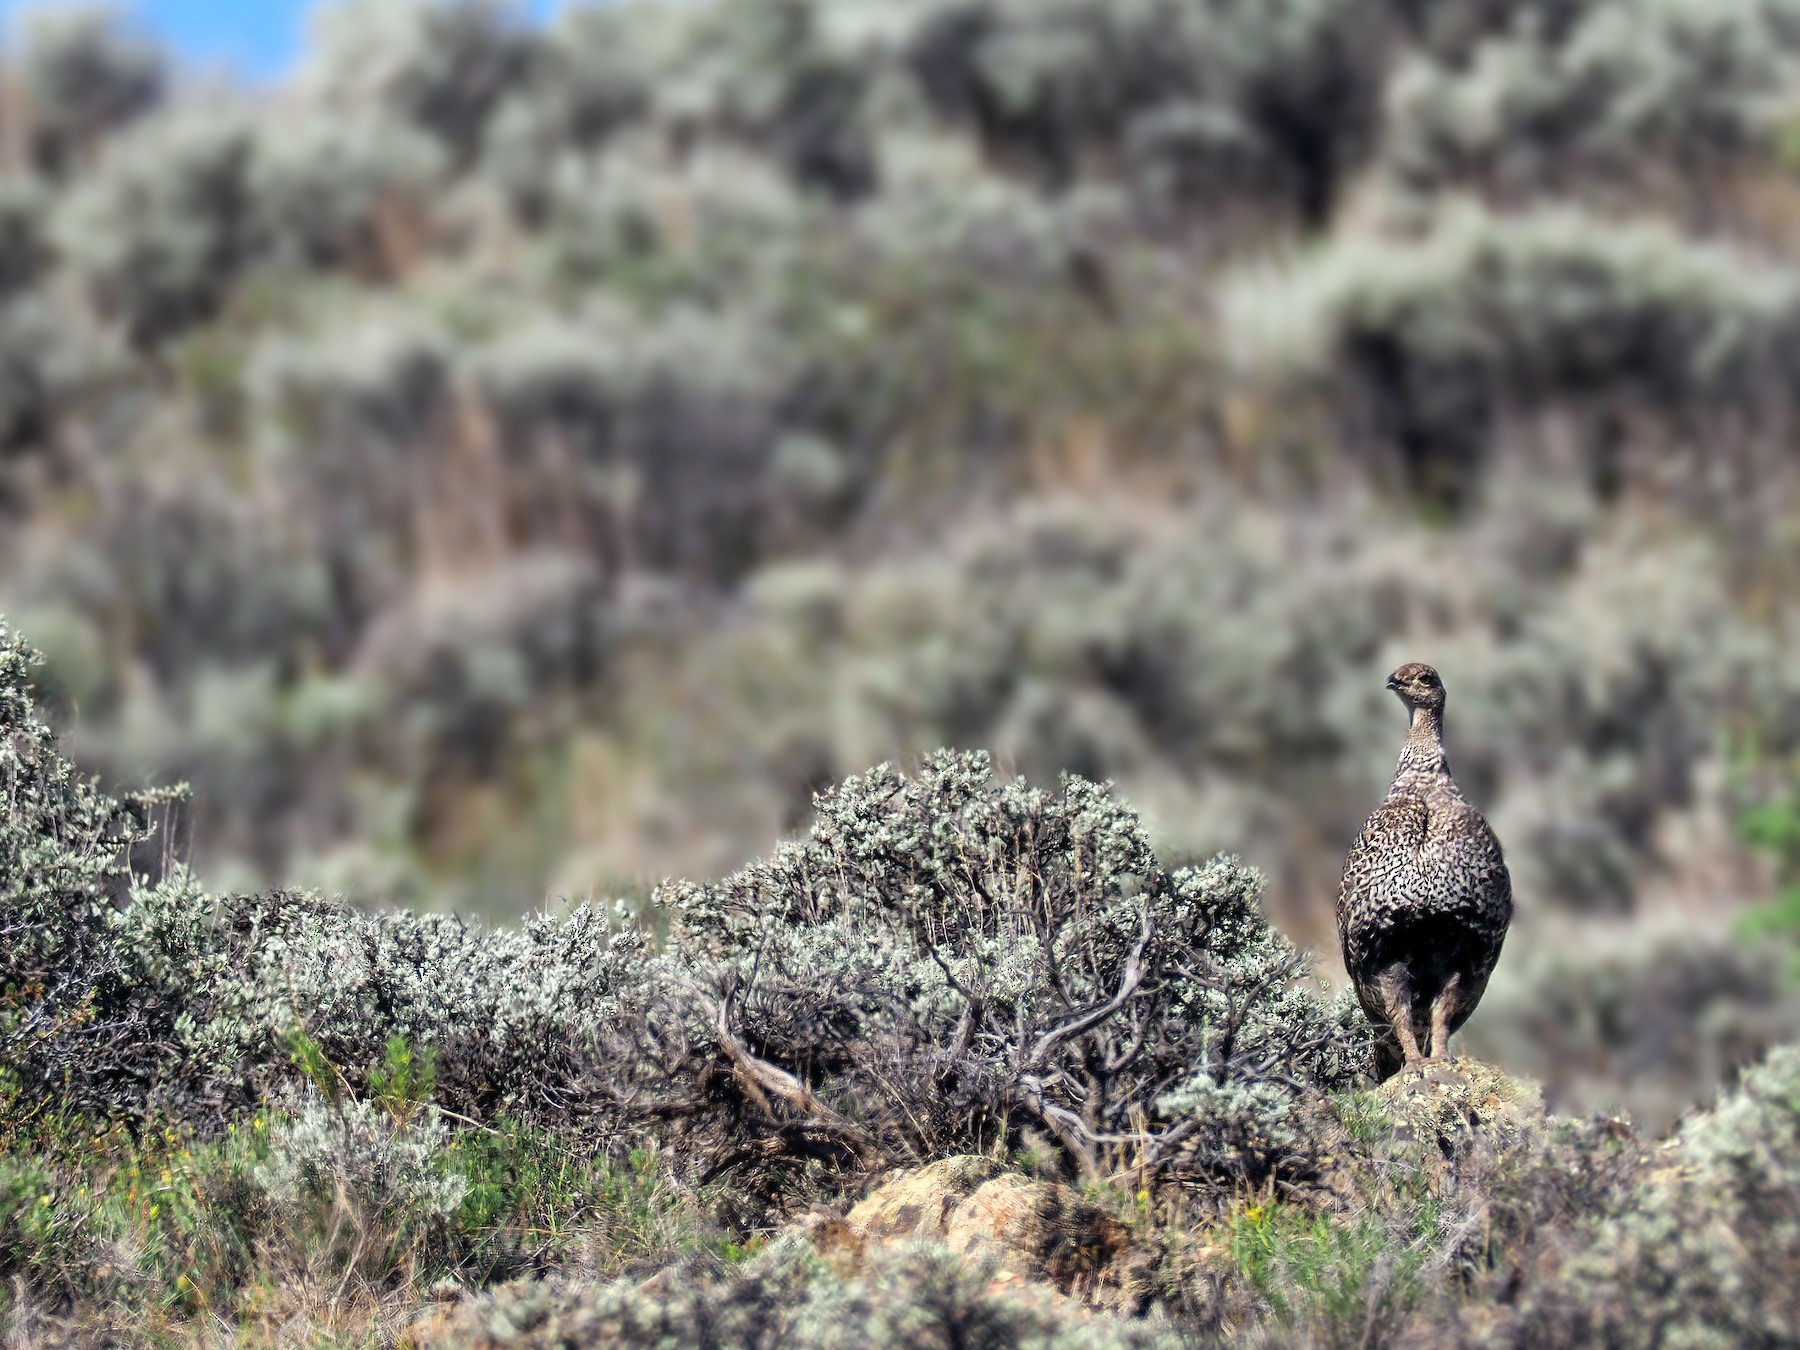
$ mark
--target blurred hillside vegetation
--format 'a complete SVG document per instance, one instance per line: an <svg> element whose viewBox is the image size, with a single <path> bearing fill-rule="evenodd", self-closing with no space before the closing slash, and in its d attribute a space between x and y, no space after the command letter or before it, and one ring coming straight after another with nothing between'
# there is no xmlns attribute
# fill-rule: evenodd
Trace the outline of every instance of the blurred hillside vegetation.
<svg viewBox="0 0 1800 1350"><path fill-rule="evenodd" d="M1793 0L754 0L576 5L542 28L500 3L371 0L323 6L302 67L278 88L238 90L182 69L117 14L66 8L30 15L9 33L0 100L0 609L49 659L38 692L75 759L114 787L189 780L166 835L215 889L305 884L358 899L511 917L550 898L636 894L660 876L720 877L809 823L819 787L941 745L983 749L1042 784L1066 770L1119 784L1165 858L1235 851L1270 877L1269 905L1291 934L1324 945L1341 854L1385 783L1402 725L1380 677L1409 657L1446 672L1456 772L1504 838L1522 905L1513 945L1470 1041L1578 1106L1605 1097L1666 1121L1800 1015L1782 952L1735 936L1736 914L1772 891L1772 872L1741 827L1791 799L1799 743L1800 5Z"/></svg>

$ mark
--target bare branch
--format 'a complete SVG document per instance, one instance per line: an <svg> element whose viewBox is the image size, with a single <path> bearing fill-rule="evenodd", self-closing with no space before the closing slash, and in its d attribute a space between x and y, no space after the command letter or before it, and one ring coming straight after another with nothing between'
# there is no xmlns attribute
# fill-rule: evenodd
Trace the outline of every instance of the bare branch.
<svg viewBox="0 0 1800 1350"><path fill-rule="evenodd" d="M796 1076L754 1055L737 1036L731 1026L730 1009L731 997L714 1004L701 997L713 1015L714 1031L731 1062L739 1080L768 1114L773 1114L767 1099L773 1097L806 1114L810 1124L834 1134L852 1146L860 1161L871 1161L879 1152L876 1142L860 1127L842 1117L826 1105Z"/></svg>
<svg viewBox="0 0 1800 1350"><path fill-rule="evenodd" d="M1117 1013L1134 995L1144 977L1143 957L1154 933L1154 923L1147 905L1142 914L1139 939L1127 958L1119 987L1112 998L1083 1015L1049 1030L1038 1039L1026 1059L1027 1067L1035 1067L1043 1063L1045 1056L1061 1042L1084 1032Z"/></svg>

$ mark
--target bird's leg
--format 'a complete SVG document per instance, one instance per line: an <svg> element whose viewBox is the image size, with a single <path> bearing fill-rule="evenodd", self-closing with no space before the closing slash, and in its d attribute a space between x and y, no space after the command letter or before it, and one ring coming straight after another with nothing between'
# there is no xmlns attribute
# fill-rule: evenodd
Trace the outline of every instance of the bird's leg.
<svg viewBox="0 0 1800 1350"><path fill-rule="evenodd" d="M1449 1060L1450 1022L1459 1005L1462 980L1460 974L1452 974L1433 1002L1431 1012L1430 1039L1430 1058L1434 1060Z"/></svg>
<svg viewBox="0 0 1800 1350"><path fill-rule="evenodd" d="M1404 1059L1404 1067L1411 1067L1423 1061L1414 1031L1410 980L1403 966L1396 965L1383 972L1380 982L1384 1011L1399 1041Z"/></svg>

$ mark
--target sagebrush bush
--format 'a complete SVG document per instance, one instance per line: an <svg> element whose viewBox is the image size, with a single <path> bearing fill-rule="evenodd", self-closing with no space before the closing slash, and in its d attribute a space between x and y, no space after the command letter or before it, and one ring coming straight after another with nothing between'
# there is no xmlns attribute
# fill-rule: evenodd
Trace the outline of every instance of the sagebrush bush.
<svg viewBox="0 0 1800 1350"><path fill-rule="evenodd" d="M321 8L314 20L315 47L300 78L307 91L328 107L348 102L379 110L436 137L453 156L466 161L478 151L494 109L525 79L532 66L532 47L515 8L502 0L401 0L397 3L370 4L352 0L338 0Z"/></svg>
<svg viewBox="0 0 1800 1350"><path fill-rule="evenodd" d="M37 717L29 691L35 656L9 627L0 622L0 932L5 940L0 960L0 1089L6 1111L28 1113L57 1105L106 1113L137 1097L164 1067L166 1024L134 997L130 972L110 929L115 904L134 881L133 852L152 840L154 821L179 794L170 790L113 798L103 793L57 753L53 733Z"/></svg>
<svg viewBox="0 0 1800 1350"><path fill-rule="evenodd" d="M1796 1290L1784 1274L1800 1256L1800 1050L1790 1046L1776 1050L1715 1108L1692 1119L1680 1130L1678 1146L1657 1157L1618 1218L1590 1230L1591 1242L1571 1250L1555 1280L1541 1283L1521 1313L1514 1344L1720 1347L1783 1344L1800 1324Z"/></svg>
<svg viewBox="0 0 1800 1350"><path fill-rule="evenodd" d="M41 450L52 435L59 408L63 372L58 369L59 334L52 314L28 298L0 307L0 468L8 467L31 451ZM4 474L0 472L0 506L14 496Z"/></svg>
<svg viewBox="0 0 1800 1350"><path fill-rule="evenodd" d="M864 1277L848 1281L833 1276L804 1244L784 1240L737 1269L690 1267L680 1279L648 1283L519 1282L457 1309L433 1328L433 1337L459 1350L507 1344L545 1348L566 1343L653 1343L683 1350L707 1347L828 1347L851 1342L870 1345L1013 1347L1047 1350L1090 1346L1121 1350L1180 1344L1172 1329L1073 1312L1047 1302L1027 1301L991 1287L992 1265L925 1244L884 1255Z"/></svg>
<svg viewBox="0 0 1800 1350"><path fill-rule="evenodd" d="M346 1221L338 1226L347 1252L332 1255L385 1272L407 1260L429 1260L448 1243L450 1226L469 1191L469 1178L445 1166L450 1130L433 1108L402 1122L367 1100L332 1101L313 1095L296 1105L291 1115L272 1130L268 1158L254 1169L255 1183L266 1193L275 1224L294 1230L331 1230L328 1215L342 1215Z"/></svg>
<svg viewBox="0 0 1800 1350"><path fill-rule="evenodd" d="M1511 23L1480 26L1475 37L1437 44L1433 55L1403 64L1389 85L1387 165L1414 186L1480 185L1512 195L1561 193L1599 179L1650 178L1658 169L1703 177L1743 161L1774 155L1796 104L1800 19L1786 0L1659 0L1655 3L1614 0L1590 5L1537 6L1510 14Z"/></svg>
<svg viewBox="0 0 1800 1350"><path fill-rule="evenodd" d="M540 323L508 334L470 359L472 375L509 443L521 447L521 471L514 474L519 518L535 536L562 534L570 546L592 548L603 566L616 573L650 570L722 582L736 581L758 561L766 542L768 478L796 376L790 354L748 315L695 308L675 310L653 325L616 317L591 324Z"/></svg>
<svg viewBox="0 0 1800 1350"><path fill-rule="evenodd" d="M113 9L100 4L33 8L20 26L22 89L31 154L38 167L53 174L69 173L94 154L105 137L155 109L165 96L170 74L165 55Z"/></svg>
<svg viewBox="0 0 1800 1350"><path fill-rule="evenodd" d="M51 261L48 227L48 195L34 180L18 175L0 176L0 302L8 301L31 286Z"/></svg>
<svg viewBox="0 0 1800 1350"><path fill-rule="evenodd" d="M211 897L183 870L156 881L144 868L152 824L179 792L106 796L57 752L54 735L38 718L28 690L33 654L8 629L0 630L0 802L0 893L8 938L0 1035L6 1050L8 1109L29 1113L51 1105L137 1119L159 1110L211 1122L294 1076L285 1038L302 1029L351 1082L374 1082L392 1037L401 1036L437 1056L439 1092L464 1110L526 1117L563 1113L589 1077L607 1074L601 1043L618 983L637 958L643 940L587 908L494 934L446 916L364 916L340 905L280 892L257 896Z"/></svg>
<svg viewBox="0 0 1800 1350"><path fill-rule="evenodd" d="M381 280L401 274L425 252L427 204L444 171L445 152L426 134L395 120L372 115L346 119L340 112L314 111L282 126L280 134L263 136L252 171L251 190L259 216L259 244L290 265L343 270Z"/></svg>
<svg viewBox="0 0 1800 1350"><path fill-rule="evenodd" d="M881 768L820 796L809 836L718 885L675 884L657 892L673 933L634 1026L669 1116L700 1132L718 1167L785 1155L865 1166L997 1148L1044 1148L1071 1174L1093 1181L1130 1166L1157 1178L1264 1177L1308 1174L1310 1093L1357 1077L1365 1048L1301 982L1304 962L1256 910L1257 876L1231 859L1167 871L1156 861L1138 819L1100 787L1071 777L1055 792L994 780L986 756L937 754L912 778Z"/></svg>
<svg viewBox="0 0 1800 1350"><path fill-rule="evenodd" d="M146 837L129 808L99 794L62 759L24 694L28 654L13 640L3 677L18 739L15 799L41 802L54 784L69 800L8 817L15 891L14 987L26 993L11 1021L17 1093L36 1101L54 1091L91 1017L122 1068L155 1046L137 1102L97 1057L79 1103L126 1116L151 1107L214 1119L293 1078L288 1041L300 1033L335 1081L372 1088L394 1081L393 1038L430 1055L438 1098L466 1114L548 1119L607 1135L629 1127L687 1134L714 1170L790 1154L867 1167L956 1150L1050 1146L1072 1173L1094 1180L1126 1162L1172 1177L1300 1175L1310 1167L1306 1124L1318 1089L1354 1078L1366 1047L1301 982L1304 962L1256 910L1257 877L1229 859L1171 871L1158 865L1136 816L1097 786L1072 778L1056 793L993 781L985 756L937 754L912 781L884 768L822 796L811 835L720 885L670 884L656 898L673 927L666 952L648 958L643 933L589 908L491 933L447 916L372 915L292 893L209 898L185 872L125 891L128 850ZM81 905L73 921L50 917L58 903Z"/></svg>
<svg viewBox="0 0 1800 1350"><path fill-rule="evenodd" d="M145 124L110 144L100 164L62 201L57 220L58 244L100 311L116 322L134 342L155 345L216 314L256 252L258 223L250 176L256 144L253 123L240 109L191 107Z"/></svg>
<svg viewBox="0 0 1800 1350"><path fill-rule="evenodd" d="M503 771L508 752L536 721L541 725L558 697L604 688L617 622L603 573L590 559L549 551L521 556L477 583L449 591L422 604L391 609L372 625L358 654L357 672L380 688L394 715L383 730L372 730L367 740L394 764L407 766L408 779L423 787L433 775L454 771L488 779Z"/></svg>
<svg viewBox="0 0 1800 1350"><path fill-rule="evenodd" d="M1248 364L1334 385L1360 417L1363 437L1394 453L1407 484L1421 495L1462 502L1474 491L1505 419L1551 407L1660 415L1677 430L1706 428L1708 411L1732 408L1735 418L1778 418L1786 406L1797 297L1796 278L1784 268L1721 246L1694 242L1661 223L1620 224L1561 207L1507 215L1464 203L1435 215L1422 237L1348 236L1294 267L1247 277L1225 299L1229 327ZM1604 437L1590 437L1591 477L1601 482L1613 468L1598 459L1611 448Z"/></svg>
<svg viewBox="0 0 1800 1350"><path fill-rule="evenodd" d="M193 888L169 887L142 897L117 920L122 939L137 964L178 992L186 1010L175 1029L190 1065L219 1091L239 1096L272 1090L295 1073L286 1048L291 1031L302 1029L337 1075L362 1088L386 1063L388 1041L398 1036L435 1056L437 1099L465 1113L571 1121L572 1109L588 1114L601 1132L617 1125L607 1084L612 1067L604 1042L620 991L630 983L642 940L619 932L597 910L579 909L560 919L540 915L514 930L489 931L444 915L367 915L315 898L285 893L210 899Z"/></svg>
<svg viewBox="0 0 1800 1350"><path fill-rule="evenodd" d="M658 49L655 39L671 26L671 12L664 8L583 6L571 6L559 13L544 36L532 64L532 78L506 96L489 120L482 151L484 170L499 183L522 218L533 222L542 219L559 171L568 170L646 113L654 93Z"/></svg>
<svg viewBox="0 0 1800 1350"><path fill-rule="evenodd" d="M656 100L658 118L684 136L707 130L726 140L751 140L785 170L796 184L839 201L860 199L878 187L879 173L873 137L877 89L886 68L885 31L906 26L915 17L905 5L884 16L864 0L833 6L810 0L772 0L761 5L700 7L688 12L693 20Z"/></svg>
<svg viewBox="0 0 1800 1350"><path fill-rule="evenodd" d="M934 106L971 125L989 148L1061 184L1075 177L1086 161L1122 141L1132 146L1140 164L1190 203L1218 190L1260 190L1285 198L1312 224L1325 220L1342 185L1371 140L1381 84L1387 7L1358 0L1196 7L1153 0L1061 0L1051 5L972 0L933 7L909 50L909 62Z"/></svg>
<svg viewBox="0 0 1800 1350"><path fill-rule="evenodd" d="M437 506L451 513L449 529L470 528L469 504L448 501L436 490L463 444L454 427L454 346L439 323L383 309L347 317L318 334L283 335L258 350L246 378L272 482L312 505L301 516L301 538L332 578L333 611L354 641L374 613L395 598L414 568L435 560L450 541L436 531Z"/></svg>
<svg viewBox="0 0 1800 1350"><path fill-rule="evenodd" d="M808 244L826 242L809 229L820 218L775 166L753 154L712 147L673 159L652 140L623 140L598 162L564 164L546 183L546 232L554 274L572 284L604 283L627 298L665 310L685 301L711 308L726 308L782 293Z"/></svg>

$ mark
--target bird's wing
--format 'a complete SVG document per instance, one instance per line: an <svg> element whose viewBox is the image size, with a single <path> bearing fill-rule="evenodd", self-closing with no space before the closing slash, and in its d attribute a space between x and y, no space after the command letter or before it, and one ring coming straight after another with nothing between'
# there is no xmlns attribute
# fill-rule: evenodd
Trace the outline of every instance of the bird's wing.
<svg viewBox="0 0 1800 1350"><path fill-rule="evenodd" d="M1479 929L1496 926L1503 932L1512 910L1510 877L1498 838L1484 817L1471 806L1462 803L1454 821L1445 822L1445 828L1432 830L1420 862L1433 877L1441 877L1448 907Z"/></svg>
<svg viewBox="0 0 1800 1350"><path fill-rule="evenodd" d="M1373 811L1347 856L1337 907L1338 924L1347 960L1354 963L1361 948L1360 934L1372 926L1385 925L1391 915L1412 898L1426 893L1427 879L1420 867L1421 851L1429 833L1429 816L1425 803L1414 796L1387 799Z"/></svg>

